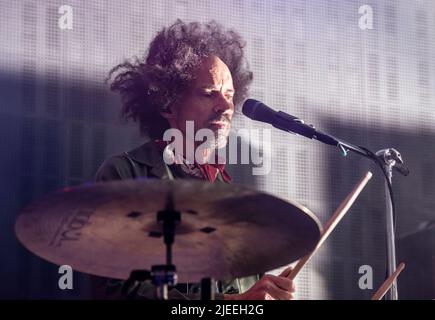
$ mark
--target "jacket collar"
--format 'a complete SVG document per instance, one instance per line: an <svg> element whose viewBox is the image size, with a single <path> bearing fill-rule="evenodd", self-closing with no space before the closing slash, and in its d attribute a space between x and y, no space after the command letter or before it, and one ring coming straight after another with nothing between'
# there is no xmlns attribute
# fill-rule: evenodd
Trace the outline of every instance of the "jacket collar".
<svg viewBox="0 0 435 320"><path fill-rule="evenodd" d="M167 166L164 161L162 153L159 150L155 142L153 141L148 141L139 147L128 152L128 153L133 160L137 162L145 165L150 167L150 172L157 177L161 179L169 179L168 170Z"/></svg>
<svg viewBox="0 0 435 320"><path fill-rule="evenodd" d="M174 179L167 173L171 171L168 166L164 163L163 155L159 149L155 141L152 140L145 143L139 147L128 152L129 156L135 161L144 165L150 167L150 173L151 173L158 178L163 179ZM217 180L224 181L221 172L218 172Z"/></svg>

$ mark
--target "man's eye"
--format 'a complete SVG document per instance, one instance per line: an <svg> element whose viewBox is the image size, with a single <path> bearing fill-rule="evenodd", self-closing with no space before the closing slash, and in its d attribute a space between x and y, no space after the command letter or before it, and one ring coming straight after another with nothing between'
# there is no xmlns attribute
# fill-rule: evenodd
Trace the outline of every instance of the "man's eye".
<svg viewBox="0 0 435 320"><path fill-rule="evenodd" d="M215 96L215 95L219 93L217 91L213 91L207 92L207 91L202 93L203 96L211 98ZM234 94L229 93L225 95L226 99L231 100L233 99L234 95Z"/></svg>

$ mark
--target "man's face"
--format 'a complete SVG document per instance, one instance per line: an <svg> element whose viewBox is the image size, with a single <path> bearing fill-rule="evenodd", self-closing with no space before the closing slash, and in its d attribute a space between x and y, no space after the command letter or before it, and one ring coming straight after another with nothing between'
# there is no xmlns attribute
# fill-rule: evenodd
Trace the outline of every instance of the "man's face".
<svg viewBox="0 0 435 320"><path fill-rule="evenodd" d="M229 134L231 121L234 111L234 106L233 102L234 90L232 77L230 71L225 63L219 57L214 56L206 59L202 63L194 72L194 82L188 91L177 105L172 108L172 115L166 116L172 128L177 128L186 134L186 121L193 121L195 133L200 129L205 128L212 130L214 134L214 141L211 142L211 148L220 148L225 146Z"/></svg>

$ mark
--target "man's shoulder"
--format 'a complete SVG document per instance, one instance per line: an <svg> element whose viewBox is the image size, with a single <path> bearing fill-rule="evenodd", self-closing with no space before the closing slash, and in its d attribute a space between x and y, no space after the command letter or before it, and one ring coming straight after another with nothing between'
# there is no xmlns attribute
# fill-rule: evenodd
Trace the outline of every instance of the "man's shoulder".
<svg viewBox="0 0 435 320"><path fill-rule="evenodd" d="M146 175L146 168L155 166L160 160L157 148L153 141L149 141L138 147L132 150L108 157L99 168L95 176L95 181L101 181L120 180L136 178L138 176L142 176Z"/></svg>
<svg viewBox="0 0 435 320"><path fill-rule="evenodd" d="M155 141L149 141L136 148L127 152L124 152L121 156L123 155L138 163L150 166L154 166L162 162L162 155L158 148L158 147Z"/></svg>
<svg viewBox="0 0 435 320"><path fill-rule="evenodd" d="M95 176L95 181L101 181L120 180L133 178L133 176L128 159L122 154L118 154L120 155L115 155L111 156L104 161L99 168Z"/></svg>

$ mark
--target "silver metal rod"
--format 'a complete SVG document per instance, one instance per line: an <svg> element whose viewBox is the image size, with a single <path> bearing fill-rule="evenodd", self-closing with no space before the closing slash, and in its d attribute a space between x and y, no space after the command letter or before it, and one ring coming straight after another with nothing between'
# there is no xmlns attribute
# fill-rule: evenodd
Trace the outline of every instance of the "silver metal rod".
<svg viewBox="0 0 435 320"><path fill-rule="evenodd" d="M389 195L389 189L387 181L385 181L385 190L386 212L387 253L388 277L392 275L396 269L396 262L395 231L394 224L393 209L390 196ZM397 282L395 279L385 297L388 300L398 300ZM389 163L384 165L384 169L388 175L388 179L391 185L392 179L392 174L393 164Z"/></svg>

